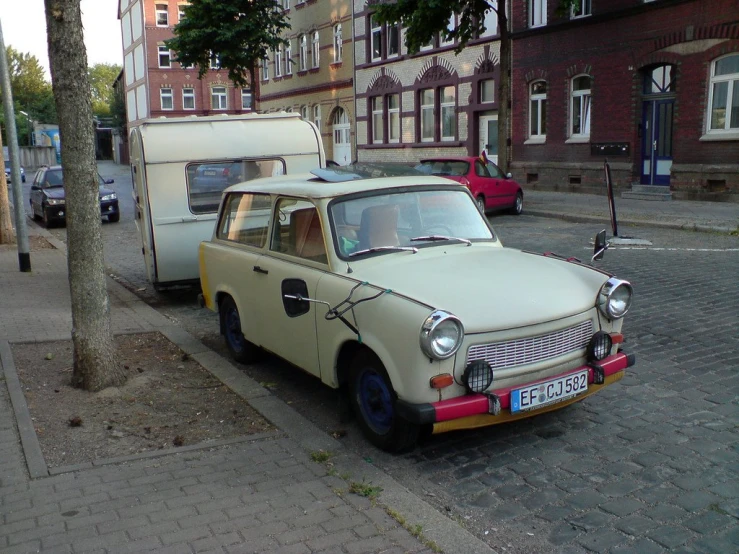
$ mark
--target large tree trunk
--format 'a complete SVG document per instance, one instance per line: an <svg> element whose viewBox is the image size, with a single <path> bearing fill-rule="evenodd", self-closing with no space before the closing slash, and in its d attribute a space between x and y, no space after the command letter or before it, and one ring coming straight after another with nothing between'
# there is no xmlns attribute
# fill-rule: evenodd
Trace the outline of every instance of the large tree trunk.
<svg viewBox="0 0 739 554"><path fill-rule="evenodd" d="M498 121L498 143L499 147L498 158L498 165L505 173L509 172L510 160L510 91L511 69L511 52L510 35L508 27L507 6L508 0L498 0L498 16L500 32L500 77L498 89L499 106Z"/></svg>
<svg viewBox="0 0 739 554"><path fill-rule="evenodd" d="M9 204L9 198L7 182L4 170L0 176L0 244L14 244L16 240L12 222ZM0 133L0 166L4 166L4 158L2 148L2 137Z"/></svg>
<svg viewBox="0 0 739 554"><path fill-rule="evenodd" d="M99 185L95 158L91 95L81 17L80 0L45 0L50 67L54 96L58 115L61 144L61 154L65 187L69 277L72 309L74 365L71 385L91 391L122 384L125 380L123 370L116 361L110 317L110 306L104 265L99 197Z"/></svg>

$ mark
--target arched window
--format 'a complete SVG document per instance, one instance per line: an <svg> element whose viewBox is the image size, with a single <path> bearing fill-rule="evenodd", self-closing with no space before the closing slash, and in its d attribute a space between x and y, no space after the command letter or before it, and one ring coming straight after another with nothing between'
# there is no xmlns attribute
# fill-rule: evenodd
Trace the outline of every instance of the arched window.
<svg viewBox="0 0 739 554"><path fill-rule="evenodd" d="M590 134L591 108L591 86L592 80L590 76L582 75L572 79L570 121L570 134L572 138L589 138Z"/></svg>
<svg viewBox="0 0 739 554"><path fill-rule="evenodd" d="M303 105L300 109L301 118L305 120L308 120L308 107L307 105Z"/></svg>
<svg viewBox="0 0 739 554"><path fill-rule="evenodd" d="M334 26L333 33L333 41L334 63L341 62L342 60L343 48L342 25L339 23Z"/></svg>
<svg viewBox="0 0 739 554"><path fill-rule="evenodd" d="M530 121L529 134L530 138L539 138L544 139L546 136L547 97L547 83L543 80L532 82L530 89L530 110L529 117Z"/></svg>
<svg viewBox="0 0 739 554"><path fill-rule="evenodd" d="M320 58L320 40L318 31L314 31L312 38L312 68L319 68Z"/></svg>
<svg viewBox="0 0 739 554"><path fill-rule="evenodd" d="M708 133L714 133L739 132L739 54L734 54L715 60L711 65L709 111L708 118Z"/></svg>
<svg viewBox="0 0 739 554"><path fill-rule="evenodd" d="M667 64L653 67L645 72L644 77L643 94L660 94L674 92L675 85L672 65Z"/></svg>
<svg viewBox="0 0 739 554"><path fill-rule="evenodd" d="M307 71L307 36L302 34L299 38L299 71Z"/></svg>

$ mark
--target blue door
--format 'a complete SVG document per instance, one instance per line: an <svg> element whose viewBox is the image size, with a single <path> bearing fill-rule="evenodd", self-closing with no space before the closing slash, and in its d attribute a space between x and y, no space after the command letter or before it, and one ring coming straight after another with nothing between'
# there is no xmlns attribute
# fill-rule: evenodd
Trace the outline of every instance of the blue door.
<svg viewBox="0 0 739 554"><path fill-rule="evenodd" d="M641 128L641 184L669 186L672 161L673 121L675 90L676 83L673 77L673 67L668 64L649 67L643 73L643 108Z"/></svg>

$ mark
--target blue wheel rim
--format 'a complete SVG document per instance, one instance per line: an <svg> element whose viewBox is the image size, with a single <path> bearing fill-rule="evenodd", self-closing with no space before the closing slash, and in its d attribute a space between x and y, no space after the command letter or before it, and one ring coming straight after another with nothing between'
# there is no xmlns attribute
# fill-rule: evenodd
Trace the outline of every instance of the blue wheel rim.
<svg viewBox="0 0 739 554"><path fill-rule="evenodd" d="M245 339L241 330L240 321L240 317L238 311L235 307L230 307L225 314L225 331L226 339L231 347L235 352L239 352L243 350L245 343Z"/></svg>
<svg viewBox="0 0 739 554"><path fill-rule="evenodd" d="M373 431L379 434L385 434L390 431L394 417L394 410L391 392L382 376L370 369L362 370L358 378L358 398L365 421L371 427Z"/></svg>

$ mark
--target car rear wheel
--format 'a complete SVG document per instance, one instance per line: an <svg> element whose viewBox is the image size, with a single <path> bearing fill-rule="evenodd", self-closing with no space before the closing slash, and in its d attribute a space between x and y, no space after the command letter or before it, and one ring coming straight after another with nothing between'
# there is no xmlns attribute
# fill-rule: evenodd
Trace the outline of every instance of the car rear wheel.
<svg viewBox="0 0 739 554"><path fill-rule="evenodd" d="M416 444L419 434L420 427L402 418L397 414L396 405L397 397L386 371L378 358L368 350L363 350L357 354L352 363L350 377L350 402L357 418L360 428L369 441L382 450L393 452L407 450Z"/></svg>
<svg viewBox="0 0 739 554"><path fill-rule="evenodd" d="M523 194L519 191L516 196L514 204L509 211L514 215L521 215L523 208Z"/></svg>
<svg viewBox="0 0 739 554"><path fill-rule="evenodd" d="M221 320L221 329L225 339L227 347L233 359L241 363L249 363L254 361L257 357L259 350L257 346L247 340L243 334L240 321L240 314L232 297L226 296L221 302L219 306L219 313Z"/></svg>
<svg viewBox="0 0 739 554"><path fill-rule="evenodd" d="M482 214L486 214L486 203L485 199L483 195L479 195L476 199L476 201L478 208Z"/></svg>

